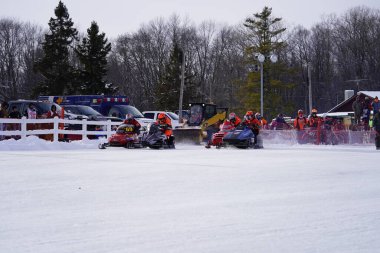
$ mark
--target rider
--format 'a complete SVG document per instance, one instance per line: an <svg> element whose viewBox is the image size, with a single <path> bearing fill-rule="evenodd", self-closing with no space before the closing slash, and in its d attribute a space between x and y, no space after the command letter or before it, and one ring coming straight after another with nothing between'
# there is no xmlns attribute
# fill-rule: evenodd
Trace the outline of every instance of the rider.
<svg viewBox="0 0 380 253"><path fill-rule="evenodd" d="M134 132L137 132L135 133L140 134L140 130L141 126L139 122L133 117L133 115L128 113L126 116L126 118L123 123L126 124L133 125L134 127Z"/></svg>
<svg viewBox="0 0 380 253"><path fill-rule="evenodd" d="M254 134L255 138L255 143L257 139L256 137L259 133L260 124L259 120L254 117L254 115L253 111L247 111L244 117L244 119L242 123L242 125L246 126L250 128Z"/></svg>
<svg viewBox="0 0 380 253"><path fill-rule="evenodd" d="M317 115L317 109L313 108L315 109L312 109L311 114L309 118L309 121L308 122L310 127L316 128L318 127L318 123L320 119Z"/></svg>
<svg viewBox="0 0 380 253"><path fill-rule="evenodd" d="M228 117L227 122L229 122L235 127L236 127L241 123L241 119L233 112L231 112Z"/></svg>
<svg viewBox="0 0 380 253"><path fill-rule="evenodd" d="M260 113L257 112L255 115L255 118L258 120L260 129L262 129L266 128L268 123L267 124L267 120L266 120L262 117Z"/></svg>
<svg viewBox="0 0 380 253"><path fill-rule="evenodd" d="M173 144L174 139L172 130L172 126L170 118L165 115L165 113L159 113L157 117L156 125L157 124L158 124L161 130L165 135L167 138L169 144Z"/></svg>

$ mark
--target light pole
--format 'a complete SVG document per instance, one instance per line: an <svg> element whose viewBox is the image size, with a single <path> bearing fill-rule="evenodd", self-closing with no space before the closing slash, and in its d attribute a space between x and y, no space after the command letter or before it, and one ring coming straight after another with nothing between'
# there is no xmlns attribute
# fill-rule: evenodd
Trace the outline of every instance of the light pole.
<svg viewBox="0 0 380 253"><path fill-rule="evenodd" d="M263 110L264 104L264 100L263 78L263 64L265 60L265 56L263 54L259 53L257 54L256 55L257 59L260 63L260 67L261 85L261 116L264 116ZM276 63L278 59L276 54L271 54L269 58L272 63Z"/></svg>

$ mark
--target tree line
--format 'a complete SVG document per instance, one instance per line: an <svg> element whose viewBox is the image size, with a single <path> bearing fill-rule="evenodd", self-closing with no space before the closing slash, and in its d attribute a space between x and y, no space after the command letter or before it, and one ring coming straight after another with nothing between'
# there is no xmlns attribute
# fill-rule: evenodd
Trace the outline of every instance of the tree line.
<svg viewBox="0 0 380 253"><path fill-rule="evenodd" d="M184 69L184 105L193 101L210 102L242 113L246 110L260 111L260 64L257 58L257 53L263 54L265 58L263 65L264 97L264 114L268 118L281 112L293 117L299 108L308 112L309 70L313 96L312 105L323 113L343 100L345 89L362 90L379 90L380 86L380 11L362 6L350 9L341 16L330 15L309 29L301 26L290 28L285 26L282 19L273 15L271 8L266 7L260 12L246 18L244 23L235 26L219 25L211 21L196 25L175 15L167 19L159 18L141 26L136 32L126 33L109 42L94 20L85 35L77 31L64 3L59 2L49 23L49 30L45 31L39 26L6 18L0 19L0 99L34 98L38 95L93 94L114 94L127 95L138 109L178 110L182 65ZM279 60L274 63L268 59L275 53Z"/></svg>

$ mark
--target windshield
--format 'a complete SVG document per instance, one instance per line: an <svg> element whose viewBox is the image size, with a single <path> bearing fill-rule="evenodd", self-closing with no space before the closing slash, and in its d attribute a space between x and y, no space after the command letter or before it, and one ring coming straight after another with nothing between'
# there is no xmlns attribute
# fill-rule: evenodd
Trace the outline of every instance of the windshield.
<svg viewBox="0 0 380 253"><path fill-rule="evenodd" d="M179 120L179 119L178 115L171 112L167 112L168 115L174 120Z"/></svg>
<svg viewBox="0 0 380 253"><path fill-rule="evenodd" d="M58 114L60 112L62 108L57 104L50 102L39 102L33 103L32 101L32 103L36 108L39 114L44 114L51 110L51 106L54 104L56 106Z"/></svg>
<svg viewBox="0 0 380 253"><path fill-rule="evenodd" d="M122 105L124 106L117 106L119 107L121 112L123 112L121 113L125 115L128 114L133 114L131 115L135 118L144 118L144 117L140 111L134 107L132 106L126 105Z"/></svg>
<svg viewBox="0 0 380 253"><path fill-rule="evenodd" d="M89 116L101 116L101 114L91 107L87 106L66 106L65 109L67 111L75 114Z"/></svg>

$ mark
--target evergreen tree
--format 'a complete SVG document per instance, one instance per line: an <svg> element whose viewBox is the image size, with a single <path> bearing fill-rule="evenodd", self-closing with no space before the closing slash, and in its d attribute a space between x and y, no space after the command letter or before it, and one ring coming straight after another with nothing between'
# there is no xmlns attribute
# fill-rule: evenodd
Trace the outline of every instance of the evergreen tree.
<svg viewBox="0 0 380 253"><path fill-rule="evenodd" d="M43 81L37 85L35 91L36 95L40 94L49 95L58 95L70 93L75 89L73 82L75 73L74 68L70 65L69 56L69 48L71 44L77 37L77 30L73 27L73 23L70 17L66 6L60 1L58 5L55 9L55 14L56 18L51 18L49 22L49 33L45 34L45 40L42 44L44 55L42 58L35 63L35 70L39 72L43 77Z"/></svg>
<svg viewBox="0 0 380 253"><path fill-rule="evenodd" d="M266 117L272 117L279 112L285 112L293 110L291 103L282 100L282 94L288 89L292 87L292 84L286 84L278 80L282 72L283 74L287 70L284 64L278 63L272 63L269 59L272 53L280 54L282 49L285 47L285 43L279 40L280 36L287 29L282 27L280 21L283 19L272 17L272 9L265 6L262 12L254 14L254 18L247 18L243 25L249 29L251 38L254 44L245 49L249 60L248 63L252 64L259 65L258 60L254 57L256 53L260 53L265 56L265 60L263 64L264 88L264 112ZM260 111L260 91L261 87L260 78L260 70L250 72L246 84L242 86L241 92L243 105L247 108L251 109L255 111Z"/></svg>
<svg viewBox="0 0 380 253"><path fill-rule="evenodd" d="M103 78L107 73L107 56L111 49L111 43L108 43L104 33L99 34L99 28L96 22L93 21L90 28L87 31L87 37L83 39L81 44L77 47L75 51L77 54L81 64L83 65L83 69L80 70L80 75L79 80L81 83L81 94L112 94L116 92L117 88L112 85L107 85Z"/></svg>
<svg viewBox="0 0 380 253"><path fill-rule="evenodd" d="M180 92L181 80L181 71L183 56L184 53L179 46L175 39L173 43L173 48L171 52L168 64L167 63L165 73L156 88L156 99L155 104L158 110L169 110L173 111L178 109ZM184 82L184 86L183 104L188 104L194 96L195 92L194 84L192 82L193 75L191 75L185 65Z"/></svg>

